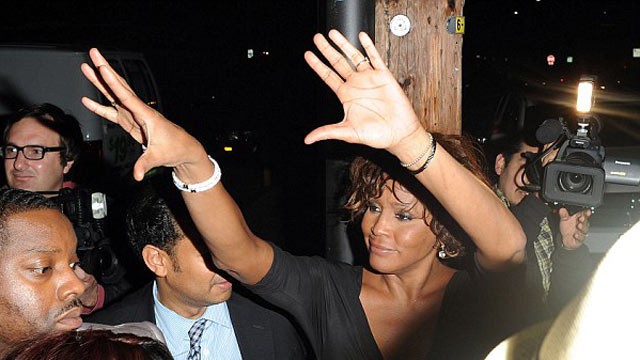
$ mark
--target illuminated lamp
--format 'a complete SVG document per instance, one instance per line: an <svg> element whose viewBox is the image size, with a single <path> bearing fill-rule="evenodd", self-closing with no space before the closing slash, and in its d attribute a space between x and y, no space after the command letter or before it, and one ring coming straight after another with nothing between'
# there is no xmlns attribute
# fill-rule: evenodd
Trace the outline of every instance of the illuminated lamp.
<svg viewBox="0 0 640 360"><path fill-rule="evenodd" d="M583 75L580 79L578 87L578 93L576 105L576 110L581 113L586 113L590 112L593 102L593 93L595 80L594 76Z"/></svg>

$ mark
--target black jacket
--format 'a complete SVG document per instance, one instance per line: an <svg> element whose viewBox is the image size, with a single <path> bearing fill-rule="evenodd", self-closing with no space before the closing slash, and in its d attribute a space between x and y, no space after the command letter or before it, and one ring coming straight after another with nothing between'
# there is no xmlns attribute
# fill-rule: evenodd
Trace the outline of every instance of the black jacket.
<svg viewBox="0 0 640 360"><path fill-rule="evenodd" d="M306 359L306 352L304 342L290 321L284 316L271 309L266 309L267 304L260 305L234 291L227 303L231 319L243 359ZM155 324L155 319L153 291L153 281L118 302L89 316L84 320L88 322L115 325L127 322L134 322L149 321Z"/></svg>
<svg viewBox="0 0 640 360"><path fill-rule="evenodd" d="M551 283L547 307L540 303L539 316L545 317L554 316L576 295L592 274L595 268L594 262L586 245L574 250L565 250L562 245L562 237L559 230L559 217L543 201L533 195L527 195L520 203L512 208L513 213L520 223L527 237L526 252L527 256L526 261L527 270L526 285L530 300L541 299L543 293L542 282L542 276L540 272L533 244L541 230L540 225L543 219L547 218L553 234L555 249L551 257L553 268L551 275Z"/></svg>

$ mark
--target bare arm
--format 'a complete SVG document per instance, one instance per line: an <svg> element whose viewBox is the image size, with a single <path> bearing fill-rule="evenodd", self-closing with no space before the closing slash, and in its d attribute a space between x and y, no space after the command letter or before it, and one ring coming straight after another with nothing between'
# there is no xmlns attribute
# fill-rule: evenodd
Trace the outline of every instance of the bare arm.
<svg viewBox="0 0 640 360"><path fill-rule="evenodd" d="M438 148L432 163L429 168L417 176L418 180L436 197L452 216L470 236L478 248L478 260L485 269L500 270L512 264L518 264L524 262L526 238L519 223L507 207L498 199L493 191L457 162L454 158L441 148Z"/></svg>
<svg viewBox="0 0 640 360"><path fill-rule="evenodd" d="M178 177L187 184L199 183L210 177L214 170L214 166L209 160L203 147L195 138L140 100L124 80L109 65L97 49L92 49L90 53L95 69L84 63L82 67L83 74L116 106L104 106L88 98L82 99L84 105L90 110L110 121L118 124L136 140L148 148L134 164L134 179L142 180L146 172L157 166L173 167ZM225 270L242 282L254 284L267 273L273 258L272 248L265 242L253 235L245 222L240 210L220 182L213 189L196 194L184 193L184 198L193 219L211 251L217 266Z"/></svg>

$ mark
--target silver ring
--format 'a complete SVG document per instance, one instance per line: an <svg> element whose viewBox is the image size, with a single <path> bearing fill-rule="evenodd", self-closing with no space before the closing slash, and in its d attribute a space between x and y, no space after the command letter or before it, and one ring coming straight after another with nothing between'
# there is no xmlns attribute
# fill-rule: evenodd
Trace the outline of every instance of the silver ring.
<svg viewBox="0 0 640 360"><path fill-rule="evenodd" d="M369 58L365 56L364 58L355 65L355 70L358 71L358 68L361 64L366 63L370 64L370 60Z"/></svg>
<svg viewBox="0 0 640 360"><path fill-rule="evenodd" d="M117 103L115 100L113 101L111 101L111 106L115 108L118 104Z"/></svg>

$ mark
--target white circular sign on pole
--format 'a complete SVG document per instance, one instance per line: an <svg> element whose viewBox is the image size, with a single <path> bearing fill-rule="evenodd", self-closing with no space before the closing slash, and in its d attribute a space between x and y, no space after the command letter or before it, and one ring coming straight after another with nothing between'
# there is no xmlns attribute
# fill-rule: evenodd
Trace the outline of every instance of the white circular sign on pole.
<svg viewBox="0 0 640 360"><path fill-rule="evenodd" d="M408 17L404 15L395 15L390 22L390 29L393 34L399 37L405 36L409 32L411 27L411 23Z"/></svg>

